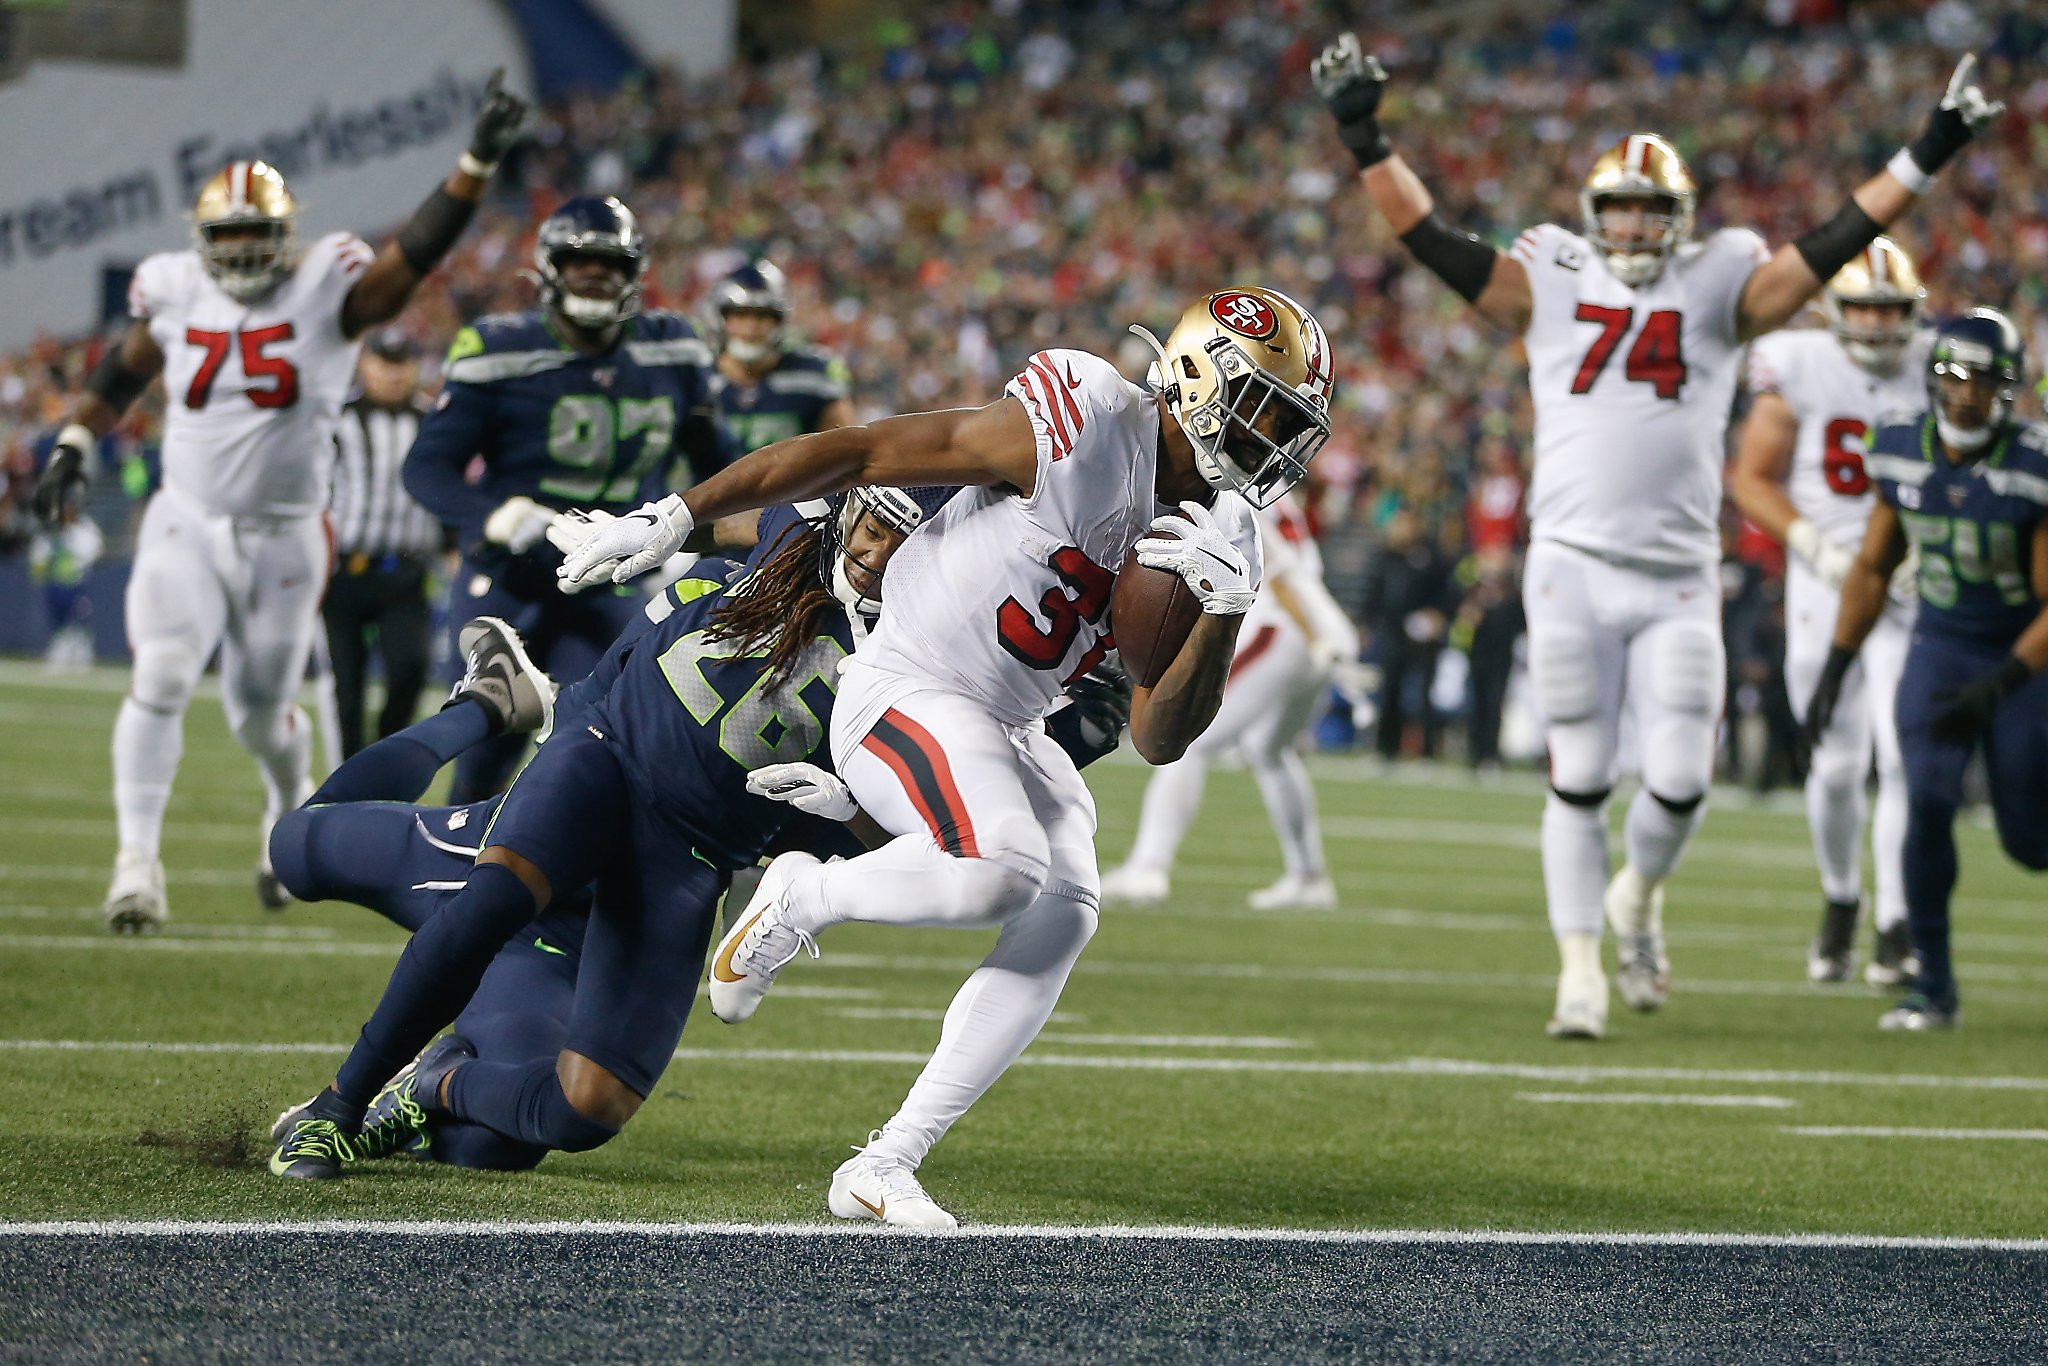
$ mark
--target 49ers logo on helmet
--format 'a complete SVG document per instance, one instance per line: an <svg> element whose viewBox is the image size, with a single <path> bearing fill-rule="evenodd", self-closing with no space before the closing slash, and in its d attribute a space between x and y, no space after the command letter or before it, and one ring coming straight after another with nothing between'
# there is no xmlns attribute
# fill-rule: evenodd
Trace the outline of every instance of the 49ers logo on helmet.
<svg viewBox="0 0 2048 1366"><path fill-rule="evenodd" d="M1271 306L1258 296L1240 291L1226 291L1212 297L1209 303L1210 314L1224 327L1254 340L1263 340L1274 335L1278 329L1277 318Z"/></svg>

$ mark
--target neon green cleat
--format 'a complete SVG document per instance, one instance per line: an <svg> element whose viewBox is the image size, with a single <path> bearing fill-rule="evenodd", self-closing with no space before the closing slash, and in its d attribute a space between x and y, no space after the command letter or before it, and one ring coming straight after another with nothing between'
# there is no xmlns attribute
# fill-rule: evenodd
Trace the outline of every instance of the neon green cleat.
<svg viewBox="0 0 2048 1366"><path fill-rule="evenodd" d="M295 1120L269 1159L269 1169L273 1175L287 1178L320 1180L335 1179L342 1175L342 1167L355 1160L354 1144L336 1121L307 1115Z"/></svg>

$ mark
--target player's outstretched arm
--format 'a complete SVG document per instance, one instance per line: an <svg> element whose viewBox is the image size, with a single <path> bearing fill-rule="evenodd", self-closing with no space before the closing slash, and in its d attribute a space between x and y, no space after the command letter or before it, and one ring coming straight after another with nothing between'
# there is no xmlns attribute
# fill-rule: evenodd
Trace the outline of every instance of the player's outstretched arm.
<svg viewBox="0 0 2048 1366"><path fill-rule="evenodd" d="M1036 486L1037 440L1021 400L1007 396L985 407L905 415L795 437L757 449L683 494L673 494L618 518L590 524L557 573L562 590L571 593L604 579L622 583L662 562L697 525L747 510L827 496L867 483L906 487L932 484L999 485L1029 495Z"/></svg>
<svg viewBox="0 0 2048 1366"><path fill-rule="evenodd" d="M1533 305L1528 277L1521 263L1472 236L1449 228L1435 213L1433 197L1404 159L1393 150L1378 122L1377 111L1388 76L1376 57L1364 53L1355 34L1345 32L1312 61L1311 74L1317 92L1337 122L1339 134L1355 158L1369 198L1412 254L1492 323L1517 334L1527 329Z"/></svg>
<svg viewBox="0 0 2048 1366"><path fill-rule="evenodd" d="M32 494L33 510L46 521L57 522L65 503L81 492L91 479L91 456L99 438L109 432L162 369L165 358L149 332L147 320L137 318L91 373L69 420L58 433L50 458Z"/></svg>
<svg viewBox="0 0 2048 1366"><path fill-rule="evenodd" d="M382 249L343 299L340 322L343 335L351 339L400 313L420 283L443 258L468 225L499 162L516 141L529 106L522 98L502 88L503 68L493 72L477 114L469 146L458 160L457 168L419 207L412 217Z"/></svg>
<svg viewBox="0 0 2048 1366"><path fill-rule="evenodd" d="M2004 111L2004 103L1990 100L1974 82L1976 57L1967 54L1959 63L1921 134L1892 157L1883 171L1863 183L1834 218L1774 253L1746 282L1738 307L1738 334L1745 340L1784 325L1852 258L1913 204L1931 185L1936 174L1985 126Z"/></svg>
<svg viewBox="0 0 2048 1366"><path fill-rule="evenodd" d="M1833 642L1801 727L1801 736L1810 753L1830 725L1845 677L1862 645L1882 613L1892 575L1904 560L1909 547L1896 512L1889 504L1880 502L1873 508L1862 545L1843 583Z"/></svg>

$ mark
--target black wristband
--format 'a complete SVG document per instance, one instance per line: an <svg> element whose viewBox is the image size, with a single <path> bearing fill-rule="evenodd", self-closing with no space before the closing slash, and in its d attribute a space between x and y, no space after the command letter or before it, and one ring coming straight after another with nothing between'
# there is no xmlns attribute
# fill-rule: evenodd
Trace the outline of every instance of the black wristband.
<svg viewBox="0 0 2048 1366"><path fill-rule="evenodd" d="M398 232L395 239L401 253L417 275L423 276L431 272L464 231L476 211L477 203L459 198L438 186L419 207L411 218Z"/></svg>
<svg viewBox="0 0 2048 1366"><path fill-rule="evenodd" d="M1498 258L1496 250L1474 235L1455 231L1448 227L1433 211L1401 236L1400 240L1419 262L1436 274L1468 303L1475 301L1487 286Z"/></svg>
<svg viewBox="0 0 2048 1366"><path fill-rule="evenodd" d="M1824 285L1845 265L1882 232L1882 227L1852 199L1830 220L1797 239L1794 246L1809 267Z"/></svg>
<svg viewBox="0 0 2048 1366"><path fill-rule="evenodd" d="M1362 171L1385 160L1394 153L1375 117L1368 116L1358 121L1338 124L1339 135Z"/></svg>
<svg viewBox="0 0 2048 1366"><path fill-rule="evenodd" d="M1824 667L1823 676L1839 682L1854 663L1858 654L1857 650L1837 645L1831 645Z"/></svg>
<svg viewBox="0 0 2048 1366"><path fill-rule="evenodd" d="M85 384L87 391L103 399L118 414L124 413L149 385L152 375L132 370L123 360L120 348L118 344L110 349L91 373Z"/></svg>

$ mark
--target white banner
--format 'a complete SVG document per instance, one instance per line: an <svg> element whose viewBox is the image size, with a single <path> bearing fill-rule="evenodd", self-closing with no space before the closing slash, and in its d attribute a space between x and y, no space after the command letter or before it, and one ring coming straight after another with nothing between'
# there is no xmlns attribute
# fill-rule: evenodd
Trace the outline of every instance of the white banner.
<svg viewBox="0 0 2048 1366"><path fill-rule="evenodd" d="M524 58L516 29L491 0L347 0L191 0L188 64L176 72L41 60L0 92L0 265L0 349L14 349L42 332L73 336L97 322L104 266L131 266L147 254L189 244L189 209L204 181L231 159L260 156L283 171L301 204L300 240L340 228L379 232L399 222L447 173L465 144L475 103L492 70L503 65L514 88L524 88Z"/></svg>

